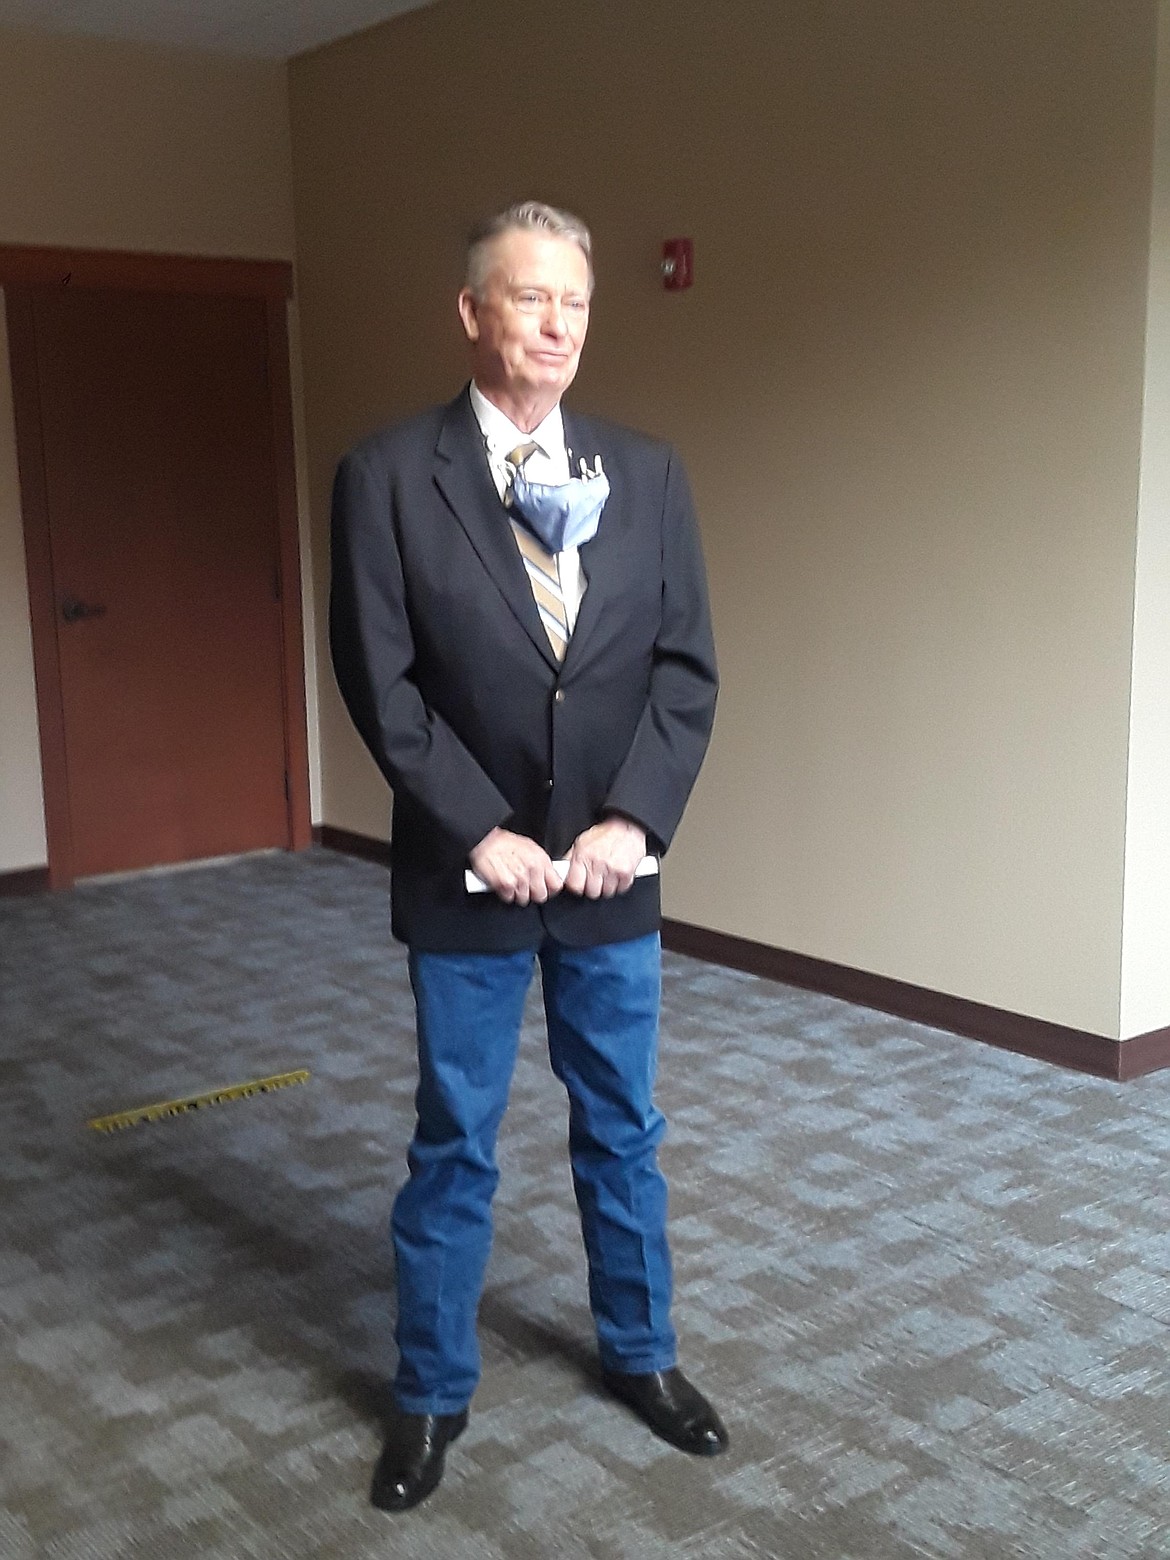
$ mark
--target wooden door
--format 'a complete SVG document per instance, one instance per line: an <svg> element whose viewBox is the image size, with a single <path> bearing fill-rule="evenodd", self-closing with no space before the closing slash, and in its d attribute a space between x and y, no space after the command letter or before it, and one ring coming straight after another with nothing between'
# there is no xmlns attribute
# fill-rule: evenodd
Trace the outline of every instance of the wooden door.
<svg viewBox="0 0 1170 1560"><path fill-rule="evenodd" d="M49 533L73 876L83 876L289 844L277 492L265 301L257 298L57 288L30 290L32 335L43 447L43 494Z"/></svg>

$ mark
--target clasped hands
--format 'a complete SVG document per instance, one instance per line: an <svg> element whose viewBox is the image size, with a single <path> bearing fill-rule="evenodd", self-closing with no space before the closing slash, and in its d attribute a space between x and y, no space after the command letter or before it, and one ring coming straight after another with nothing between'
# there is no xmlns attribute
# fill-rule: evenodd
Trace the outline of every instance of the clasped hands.
<svg viewBox="0 0 1170 1560"><path fill-rule="evenodd" d="M646 852L646 831L630 820L616 816L607 818L576 837L569 856L569 867L563 883L544 849L533 839L496 827L468 853L472 870L503 902L521 905L544 903L563 889L590 899L609 898L630 889L636 869Z"/></svg>

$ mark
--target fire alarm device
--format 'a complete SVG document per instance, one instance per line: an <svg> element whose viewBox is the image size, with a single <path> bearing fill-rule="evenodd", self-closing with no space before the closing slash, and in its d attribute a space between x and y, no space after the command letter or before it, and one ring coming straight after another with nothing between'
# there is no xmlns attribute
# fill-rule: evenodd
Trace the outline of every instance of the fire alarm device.
<svg viewBox="0 0 1170 1560"><path fill-rule="evenodd" d="M689 238L675 238L666 240L663 245L662 275L664 288L668 290L682 290L690 287L694 280L693 257L693 241Z"/></svg>

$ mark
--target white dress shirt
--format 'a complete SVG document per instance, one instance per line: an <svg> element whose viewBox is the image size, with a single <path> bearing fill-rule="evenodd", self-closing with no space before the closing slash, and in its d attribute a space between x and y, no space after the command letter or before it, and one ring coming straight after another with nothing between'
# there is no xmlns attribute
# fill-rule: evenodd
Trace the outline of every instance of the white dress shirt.
<svg viewBox="0 0 1170 1560"><path fill-rule="evenodd" d="M473 381L470 392L472 406L486 444L489 464L501 501L507 490L509 475L506 456L520 444L534 441L540 448L525 462L524 473L530 480L544 484L559 484L569 480L569 466L559 402L531 434L518 429L503 412L487 399ZM570 634L574 627L587 582L581 567L577 547L567 547L555 555Z"/></svg>

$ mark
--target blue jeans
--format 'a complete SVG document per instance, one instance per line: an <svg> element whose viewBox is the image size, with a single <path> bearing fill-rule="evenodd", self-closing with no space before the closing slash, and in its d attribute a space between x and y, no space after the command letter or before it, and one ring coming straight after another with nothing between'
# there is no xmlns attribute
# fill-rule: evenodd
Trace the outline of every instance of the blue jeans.
<svg viewBox="0 0 1170 1560"><path fill-rule="evenodd" d="M480 1376L476 1316L491 1244L491 1200L499 1179L494 1149L516 1059L524 1002L537 956L541 963L550 1063L568 1092L570 1161L589 1267L589 1294L603 1366L628 1373L664 1370L676 1363L676 1340L670 1320L671 1268L665 1228L667 1192L655 1155L666 1124L653 1102L660 993L660 946L657 934L619 943L573 949L548 938L536 953L410 953L410 972L417 1008L419 1071L416 1132L408 1153L409 1177L395 1201L392 1223L398 1283L396 1401L406 1413L456 1413L468 1403Z"/></svg>

